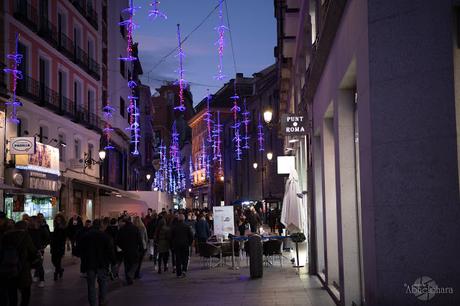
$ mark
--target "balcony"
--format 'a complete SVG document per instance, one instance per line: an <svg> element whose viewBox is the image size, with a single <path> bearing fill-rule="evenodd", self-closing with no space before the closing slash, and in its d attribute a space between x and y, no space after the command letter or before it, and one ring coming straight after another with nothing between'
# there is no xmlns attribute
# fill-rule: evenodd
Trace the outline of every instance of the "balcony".
<svg viewBox="0 0 460 306"><path fill-rule="evenodd" d="M97 30L98 30L98 15L96 11L94 10L92 6L88 5L87 5L86 1L82 0L69 0L73 5L92 26Z"/></svg>
<svg viewBox="0 0 460 306"><path fill-rule="evenodd" d="M62 116L66 116L73 121L98 132L101 133L105 123L97 114L92 113L87 109L80 105L78 105L70 99L61 95L44 84L28 76L24 75L23 79L18 81L17 92L18 96L26 98L32 101L36 104L46 108Z"/></svg>
<svg viewBox="0 0 460 306"><path fill-rule="evenodd" d="M100 80L100 65L83 50L78 46L67 36L63 33L57 30L56 26L45 16L38 16L36 8L27 1L16 1L15 6L14 17L26 26L31 30L36 33L65 56L83 69L97 80Z"/></svg>

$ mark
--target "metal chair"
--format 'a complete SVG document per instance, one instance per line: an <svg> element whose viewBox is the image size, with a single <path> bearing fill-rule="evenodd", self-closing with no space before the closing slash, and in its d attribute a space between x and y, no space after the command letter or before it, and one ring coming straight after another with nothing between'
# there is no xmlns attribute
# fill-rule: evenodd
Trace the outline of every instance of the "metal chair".
<svg viewBox="0 0 460 306"><path fill-rule="evenodd" d="M264 262L267 266L272 264L273 263L269 261L270 257L278 256L280 261L280 265L282 268L282 253L281 249L282 241L280 240L269 240L263 243L263 254L265 257Z"/></svg>

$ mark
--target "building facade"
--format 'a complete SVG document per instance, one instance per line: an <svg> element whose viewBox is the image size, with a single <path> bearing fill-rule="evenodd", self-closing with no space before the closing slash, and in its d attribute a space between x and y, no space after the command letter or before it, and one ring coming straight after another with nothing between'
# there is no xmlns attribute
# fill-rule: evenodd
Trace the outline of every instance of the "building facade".
<svg viewBox="0 0 460 306"><path fill-rule="evenodd" d="M24 136L35 137L37 142L43 144L52 159L57 158L58 162L41 166L40 170L32 165L32 157L20 168L14 156L7 154L6 159L7 166L5 179L23 189L5 196L5 210L11 217L22 211L33 215L39 211L44 212L49 221L59 209L68 215L76 213L86 218L93 218L97 210L99 200L97 190L92 184L99 182L99 168L84 161L98 158L100 135L103 122L100 117L101 80L100 76L101 50L100 15L100 0L86 1L83 6L82 1L3 1L5 29L4 39L5 54L15 53L15 36L19 34L18 51L24 56L19 68L23 74L23 79L18 82L17 93L23 105L18 109L19 124L6 123L6 140L10 141L13 137ZM12 91L12 79L8 78L8 92ZM3 65L8 66L12 63L2 56ZM20 201L20 210L14 208L12 203ZM14 180L13 177L23 177L23 183L19 180Z"/></svg>
<svg viewBox="0 0 460 306"><path fill-rule="evenodd" d="M459 284L457 259L460 251L455 242L459 240L460 226L456 220L460 214L458 167L458 62L458 1L432 2L427 1L389 2L356 0L346 1L310 1L278 0L274 3L278 27L278 45L276 49L280 71L280 108L292 112L305 112L309 120L306 144L299 142L292 147L286 138L286 147L292 148L297 160L298 171L305 179L308 190L309 240L309 272L318 276L338 305L406 305L419 303L423 300L436 305L452 305L460 302ZM412 292L419 279L431 279L446 292L425 296Z"/></svg>

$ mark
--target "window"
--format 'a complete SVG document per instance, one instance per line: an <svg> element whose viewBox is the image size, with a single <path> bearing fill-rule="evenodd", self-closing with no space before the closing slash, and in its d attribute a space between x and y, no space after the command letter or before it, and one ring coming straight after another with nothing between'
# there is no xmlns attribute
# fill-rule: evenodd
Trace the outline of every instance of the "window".
<svg viewBox="0 0 460 306"><path fill-rule="evenodd" d="M78 81L74 81L74 97L75 106L81 107L82 105L81 93L81 89L82 87L80 82Z"/></svg>
<svg viewBox="0 0 460 306"><path fill-rule="evenodd" d="M123 38L127 38L124 36L126 35L125 31L125 27L122 25L120 25L120 32ZM124 21L122 16L120 14L120 22L123 22Z"/></svg>
<svg viewBox="0 0 460 306"><path fill-rule="evenodd" d="M50 69L50 64L48 60L44 58L40 57L39 60L39 82L41 87L44 86L49 87Z"/></svg>
<svg viewBox="0 0 460 306"><path fill-rule="evenodd" d="M120 108L119 106L120 115L123 117L125 117L125 102L123 98L121 96L120 99Z"/></svg>
<svg viewBox="0 0 460 306"><path fill-rule="evenodd" d="M59 160L63 162L66 161L66 148L65 137L63 134L59 134L58 136L58 140L59 156Z"/></svg>
<svg viewBox="0 0 460 306"><path fill-rule="evenodd" d="M87 105L89 113L94 114L96 114L95 95L94 90L89 89L87 92Z"/></svg>
<svg viewBox="0 0 460 306"><path fill-rule="evenodd" d="M81 144L79 139L75 139L74 146L74 156L76 159L80 159L81 157Z"/></svg>
<svg viewBox="0 0 460 306"><path fill-rule="evenodd" d="M94 40L90 39L88 39L87 44L87 51L89 58L94 60L96 58L95 53L95 45Z"/></svg>
<svg viewBox="0 0 460 306"><path fill-rule="evenodd" d="M39 129L39 142L41 143L45 143L43 142L48 140L48 128L45 126L40 126Z"/></svg>
<svg viewBox="0 0 460 306"><path fill-rule="evenodd" d="M87 155L88 160L92 161L93 157L93 152L94 148L93 144L89 143L88 146L88 157ZM90 162L88 166L89 169L92 169L92 163Z"/></svg>
<svg viewBox="0 0 460 306"><path fill-rule="evenodd" d="M126 78L125 73L126 75L125 70L126 70L125 67L125 61L124 61L120 59L120 74L124 77L122 78ZM121 54L120 57L122 57Z"/></svg>

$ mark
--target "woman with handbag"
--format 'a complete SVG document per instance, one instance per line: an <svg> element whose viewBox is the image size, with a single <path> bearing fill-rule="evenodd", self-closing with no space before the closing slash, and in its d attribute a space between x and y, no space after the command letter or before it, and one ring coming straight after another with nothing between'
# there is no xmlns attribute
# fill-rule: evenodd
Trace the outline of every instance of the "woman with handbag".
<svg viewBox="0 0 460 306"><path fill-rule="evenodd" d="M51 259L53 264L55 268L54 276L54 280L57 281L58 277L62 279L64 270L62 267L62 259L65 253L66 233L66 220L62 214L57 214L54 219L54 230L51 236L51 241L50 245Z"/></svg>

